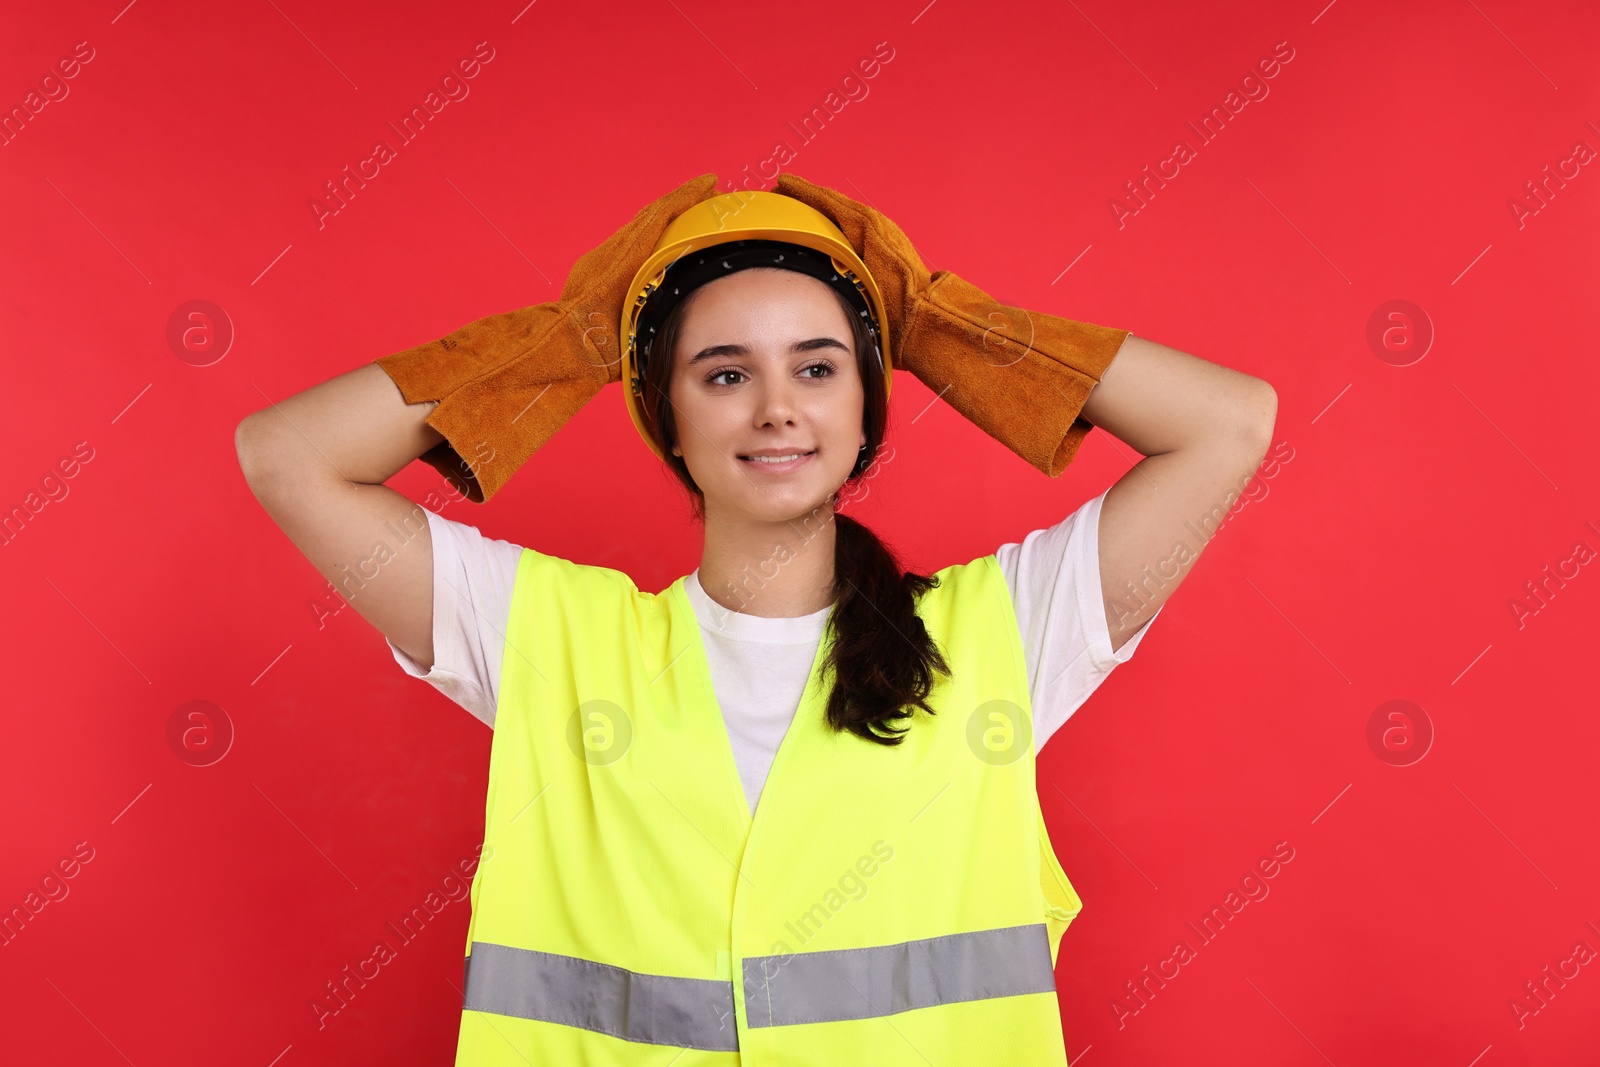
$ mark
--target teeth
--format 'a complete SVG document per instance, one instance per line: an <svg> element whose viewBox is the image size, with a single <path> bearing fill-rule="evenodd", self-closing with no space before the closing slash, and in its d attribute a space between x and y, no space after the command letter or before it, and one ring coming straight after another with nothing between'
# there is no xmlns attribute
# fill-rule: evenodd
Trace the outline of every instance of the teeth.
<svg viewBox="0 0 1600 1067"><path fill-rule="evenodd" d="M798 458L803 454L798 453L785 456L759 456L747 457L749 461L771 463L779 463L788 462Z"/></svg>

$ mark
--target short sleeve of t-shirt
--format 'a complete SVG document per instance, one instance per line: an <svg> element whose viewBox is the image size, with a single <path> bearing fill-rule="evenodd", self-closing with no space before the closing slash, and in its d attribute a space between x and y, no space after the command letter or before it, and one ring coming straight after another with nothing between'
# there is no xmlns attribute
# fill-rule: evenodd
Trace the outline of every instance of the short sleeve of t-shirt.
<svg viewBox="0 0 1600 1067"><path fill-rule="evenodd" d="M1104 681L1114 668L1131 658L1165 604L1119 648L1113 651L1105 612L1099 561L1099 520L1106 493L1102 492L1056 525L1031 532L1021 542L1002 545L995 554L1011 589L1027 663L1036 742L1040 749Z"/></svg>
<svg viewBox="0 0 1600 1067"><path fill-rule="evenodd" d="M511 597L523 547L507 541L486 537L473 525L456 522L427 511L433 550L433 596L432 633L435 661L431 670L423 671L414 659L388 641L393 657L408 675L427 681L487 725L493 726L501 661L504 652Z"/></svg>

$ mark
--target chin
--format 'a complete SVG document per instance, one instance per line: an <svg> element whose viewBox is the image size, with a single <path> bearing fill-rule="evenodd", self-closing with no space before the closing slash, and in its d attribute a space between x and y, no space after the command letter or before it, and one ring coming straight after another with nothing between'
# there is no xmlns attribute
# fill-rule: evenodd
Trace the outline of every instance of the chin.
<svg viewBox="0 0 1600 1067"><path fill-rule="evenodd" d="M764 493L741 492L738 496L733 509L759 521L775 523L784 522L802 522L812 515L822 516L830 513L829 501L833 491L818 491L808 487L794 486Z"/></svg>
<svg viewBox="0 0 1600 1067"><path fill-rule="evenodd" d="M812 516L823 516L831 511L828 505L829 494L818 496L797 496L771 500L752 502L746 512L768 522L801 522Z"/></svg>
<svg viewBox="0 0 1600 1067"><path fill-rule="evenodd" d="M716 511L725 514L741 514L756 521L772 523L802 521L814 514L825 515L831 512L830 501L849 475L849 469L837 472L816 469L804 472L802 476L774 480L764 486L758 479L763 476L741 472L715 479L721 483L707 496L706 507L708 512ZM706 488L707 480L699 483Z"/></svg>

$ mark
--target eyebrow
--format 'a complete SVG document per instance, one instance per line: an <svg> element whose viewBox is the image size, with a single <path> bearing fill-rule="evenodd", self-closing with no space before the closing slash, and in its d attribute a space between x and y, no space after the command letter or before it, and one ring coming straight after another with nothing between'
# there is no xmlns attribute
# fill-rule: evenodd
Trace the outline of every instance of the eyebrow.
<svg viewBox="0 0 1600 1067"><path fill-rule="evenodd" d="M705 348L692 357L684 366L691 367L702 362L725 356L748 357L751 350L746 346L738 344L724 344ZM791 352L803 352L832 347L837 348L848 354L850 350L843 342L831 337L820 337L794 343Z"/></svg>

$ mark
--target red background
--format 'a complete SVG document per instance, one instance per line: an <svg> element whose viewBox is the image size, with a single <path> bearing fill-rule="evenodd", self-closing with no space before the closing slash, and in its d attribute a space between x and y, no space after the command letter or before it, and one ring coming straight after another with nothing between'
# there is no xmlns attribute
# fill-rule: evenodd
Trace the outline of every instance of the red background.
<svg viewBox="0 0 1600 1067"><path fill-rule="evenodd" d="M1056 979L1074 1064L1569 1064L1600 1043L1600 965L1590 963L1519 1018L1511 1002L1583 944L1600 952L1594 652L1600 573L1585 565L1520 625L1510 604L1548 566L1600 547L1593 423L1598 175L1592 162L1538 203L1524 186L1600 138L1594 47L1600 16L1591 4L971 4L534 3L209 5L115 0L88 6L13 5L0 38L0 106L16 106L83 40L95 56L0 152L7 407L0 509L19 506L81 441L94 455L0 550L9 687L0 770L0 909L18 907L81 841L94 855L0 952L3 1059L90 1065L448 1063L455 1047L467 903L452 903L321 1028L310 1004L476 849L491 731L394 664L379 634L351 610L316 625L325 584L255 503L236 465L232 431L248 411L485 315L554 298L572 262L669 187L708 169L730 181L789 141L792 171L873 203L903 226L929 258L1008 302L1131 331L1271 381L1281 401L1274 445L1293 452L1220 533L1138 651L1046 747L1039 776L1051 834L1086 907L1065 938ZM634 433L614 387L588 406L487 508L443 498L444 481L416 463L394 485L487 532L663 587L699 560L684 499ZM892 398L894 461L856 511L923 572L972 558L1061 518L1126 472L1137 454L1101 431L1053 482L957 416L904 374ZM320 229L309 203L482 40L495 50L469 89ZM195 298L220 305L237 334L224 359L197 367L168 344L168 318ZM225 759L201 768L176 758L167 723L191 699L217 704L236 733ZM1368 743L1368 720L1387 700L1413 701L1435 734L1422 760L1395 767ZM1423 359L1398 367L1366 340L1374 311L1397 298L1415 303L1435 336ZM1212 944L1188 929L1281 841L1294 856ZM895 54L809 144L790 129L883 40ZM1294 54L1209 145L1190 129L1282 42ZM1182 138L1197 156L1120 224L1111 203ZM1141 1003L1126 990L1182 938L1197 956Z"/></svg>

